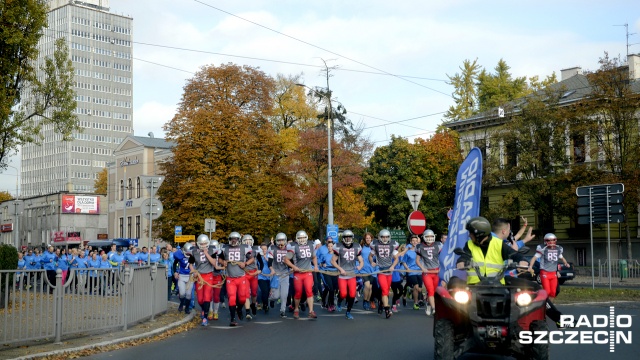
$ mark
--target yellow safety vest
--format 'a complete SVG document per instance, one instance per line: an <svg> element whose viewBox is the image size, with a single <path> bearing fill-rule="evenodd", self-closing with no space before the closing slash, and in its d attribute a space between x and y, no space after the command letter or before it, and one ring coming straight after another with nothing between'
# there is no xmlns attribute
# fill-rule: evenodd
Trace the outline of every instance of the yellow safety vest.
<svg viewBox="0 0 640 360"><path fill-rule="evenodd" d="M488 250L485 257L480 246L475 245L472 240L469 240L467 244L471 252L472 257L476 265L478 265L480 272L483 276L494 276L504 267L504 260L502 257L502 247L503 241L496 237L491 237ZM474 268L467 270L467 284L475 284L481 282ZM501 283L505 284L504 278L501 279Z"/></svg>

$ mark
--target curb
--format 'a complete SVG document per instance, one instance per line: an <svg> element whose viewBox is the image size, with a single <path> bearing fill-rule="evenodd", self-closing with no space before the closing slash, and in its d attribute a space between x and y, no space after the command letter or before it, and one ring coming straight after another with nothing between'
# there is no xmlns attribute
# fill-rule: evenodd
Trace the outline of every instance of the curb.
<svg viewBox="0 0 640 360"><path fill-rule="evenodd" d="M98 347L107 346L140 339L155 336L191 321L196 316L194 311L190 315L178 321L173 323L146 333L102 342L73 348L64 349L41 353L10 359L11 360L21 360L36 359L51 356L62 355L66 353L71 353L91 349Z"/></svg>

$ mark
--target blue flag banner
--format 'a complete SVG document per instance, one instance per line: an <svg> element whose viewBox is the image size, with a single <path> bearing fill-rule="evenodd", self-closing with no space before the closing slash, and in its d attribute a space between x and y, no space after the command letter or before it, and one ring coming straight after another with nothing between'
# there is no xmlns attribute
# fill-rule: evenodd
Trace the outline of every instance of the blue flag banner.
<svg viewBox="0 0 640 360"><path fill-rule="evenodd" d="M481 196L482 172L482 153L479 148L474 147L461 165L457 174L455 195L453 213L449 224L447 241L443 244L443 248L439 255L440 265L439 277L447 283L456 268L456 261L458 257L453 251L458 247L463 248L469 238L466 229L466 222L471 218L479 216Z"/></svg>

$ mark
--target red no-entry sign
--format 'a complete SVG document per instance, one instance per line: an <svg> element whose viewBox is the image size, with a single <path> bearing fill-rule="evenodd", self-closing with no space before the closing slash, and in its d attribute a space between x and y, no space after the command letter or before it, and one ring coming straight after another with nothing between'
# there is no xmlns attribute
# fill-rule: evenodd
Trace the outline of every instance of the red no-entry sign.
<svg viewBox="0 0 640 360"><path fill-rule="evenodd" d="M426 229L426 219L423 213L419 211L413 211L409 216L407 221L407 225L409 230L412 234L421 235Z"/></svg>

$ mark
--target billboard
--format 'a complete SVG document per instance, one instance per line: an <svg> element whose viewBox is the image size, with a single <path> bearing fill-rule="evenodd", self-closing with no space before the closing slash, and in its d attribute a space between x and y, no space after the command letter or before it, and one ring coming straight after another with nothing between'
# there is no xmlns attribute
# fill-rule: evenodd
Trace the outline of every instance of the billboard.
<svg viewBox="0 0 640 360"><path fill-rule="evenodd" d="M62 213L71 214L71 213L82 214L99 214L99 204L100 200L99 196L91 196L69 195L62 195Z"/></svg>

